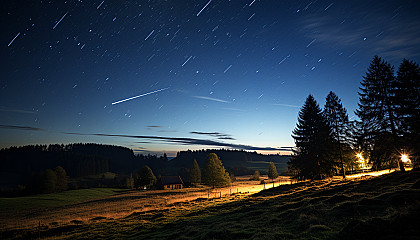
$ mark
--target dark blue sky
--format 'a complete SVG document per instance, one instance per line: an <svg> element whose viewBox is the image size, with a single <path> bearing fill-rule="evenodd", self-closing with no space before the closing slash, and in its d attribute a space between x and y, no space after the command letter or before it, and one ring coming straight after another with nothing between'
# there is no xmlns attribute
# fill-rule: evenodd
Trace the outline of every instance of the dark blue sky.
<svg viewBox="0 0 420 240"><path fill-rule="evenodd" d="M0 101L0 148L17 145L79 142L93 142L126 146L140 152L166 152L173 156L177 150L224 147L271 152L278 152L281 147L294 145L291 133L296 124L298 111L308 94L313 94L322 107L329 91L334 91L341 99L352 118L357 105L359 84L373 56L377 54L397 67L404 57L419 62L420 48L420 3L416 1L288 1L239 0L167 1L100 1L3 1L0 6L2 31L0 45L1 56ZM139 97L120 103L111 104L135 96Z"/></svg>

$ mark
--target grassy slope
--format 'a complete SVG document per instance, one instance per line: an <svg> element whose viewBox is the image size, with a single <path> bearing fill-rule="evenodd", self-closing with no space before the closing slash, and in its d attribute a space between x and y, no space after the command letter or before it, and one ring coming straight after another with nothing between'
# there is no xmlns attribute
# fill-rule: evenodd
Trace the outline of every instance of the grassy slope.
<svg viewBox="0 0 420 240"><path fill-rule="evenodd" d="M420 171L403 173L399 172L365 180L343 181L328 181L306 182L269 189L245 198L235 196L217 200L204 200L175 204L171 209L164 211L152 211L144 213L135 213L123 219L109 220L88 225L84 224L45 229L41 232L41 236L75 239L79 238L90 239L104 238L109 239L122 238L145 239L365 239L419 239L420 233L420 221L418 217L420 213ZM4 233L3 237L11 236L28 238L37 236L37 231L20 233ZM404 234L399 237L398 233Z"/></svg>
<svg viewBox="0 0 420 240"><path fill-rule="evenodd" d="M125 190L118 189L102 188L93 188L89 189L71 190L59 193L45 194L41 194L30 196L11 198L0 198L0 205L1 206L0 212L10 212L50 207L55 207L62 206L75 203L112 195Z"/></svg>
<svg viewBox="0 0 420 240"><path fill-rule="evenodd" d="M203 214L195 218L184 220L162 227L156 227L137 236L144 239L159 238L206 239L347 239L384 239L420 239L420 233L420 180L420 172L400 173L396 173L362 181L301 183L293 186L287 185L261 192L243 201L230 203L216 207L210 214ZM402 232L403 236L397 234Z"/></svg>

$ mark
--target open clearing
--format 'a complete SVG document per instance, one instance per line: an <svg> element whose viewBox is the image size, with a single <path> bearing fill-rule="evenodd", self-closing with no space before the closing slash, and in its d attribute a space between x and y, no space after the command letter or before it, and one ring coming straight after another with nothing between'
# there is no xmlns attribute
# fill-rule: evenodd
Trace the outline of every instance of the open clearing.
<svg viewBox="0 0 420 240"><path fill-rule="evenodd" d="M261 191L265 188L273 187L273 185L267 178L261 177L267 181L267 185L261 185L259 181L249 181L249 176L238 177L232 187L224 188L211 189L207 187L193 188L186 188L178 190L131 190L101 188L72 190L54 194L41 194L32 196L11 198L0 198L0 231L24 231L28 230L39 229L39 225L44 228L60 227L77 223L95 223L109 219L116 219L128 216L133 213L145 212L170 209L175 203L192 201L198 199L203 199L222 198L224 201L227 196L244 196ZM289 177L282 177L273 184L277 186L280 184L290 184Z"/></svg>
<svg viewBox="0 0 420 240"><path fill-rule="evenodd" d="M412 171L404 173L398 172L376 177L350 178L344 181L335 179L284 185L258 192L264 186L241 179L235 187L214 191L209 194L207 189L194 188L168 192L164 191L133 192L123 193L85 202L76 203L54 208L29 210L13 213L1 212L1 238L38 238L38 236L49 238L68 239L82 238L87 239L109 239L122 238L145 239L303 239L358 239L365 238L380 239L417 239L420 235L418 215L420 215L420 171ZM251 190L259 193L250 194ZM267 183L266 187L273 186Z"/></svg>

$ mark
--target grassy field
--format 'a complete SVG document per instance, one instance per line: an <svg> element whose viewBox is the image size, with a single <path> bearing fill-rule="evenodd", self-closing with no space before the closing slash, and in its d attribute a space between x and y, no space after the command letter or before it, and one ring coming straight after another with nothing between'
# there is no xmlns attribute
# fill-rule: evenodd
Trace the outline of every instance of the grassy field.
<svg viewBox="0 0 420 240"><path fill-rule="evenodd" d="M42 194L30 196L11 198L0 198L0 206L2 206L0 212L12 212L35 209L43 208L58 207L76 203L104 197L117 194L126 191L121 189L101 188L93 188L89 189L71 190L59 193L46 194Z"/></svg>
<svg viewBox="0 0 420 240"><path fill-rule="evenodd" d="M165 208L156 208L145 211L135 211L130 215L116 219L108 217L98 221L78 222L58 226L46 225L38 229L23 229L3 231L0 234L1 239L12 238L37 238L38 234L43 238L72 239L114 239L118 238L145 239L419 239L420 235L420 185L420 171L398 172L376 177L353 178L346 180L330 180L310 182L303 182L291 185L283 185L250 195L236 193L220 198L207 199L201 198L189 201L169 203Z"/></svg>

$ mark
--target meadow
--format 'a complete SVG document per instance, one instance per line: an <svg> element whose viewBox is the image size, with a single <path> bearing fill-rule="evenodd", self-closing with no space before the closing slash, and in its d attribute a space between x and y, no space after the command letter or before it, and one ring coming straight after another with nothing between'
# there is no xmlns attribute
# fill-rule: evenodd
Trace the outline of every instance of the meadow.
<svg viewBox="0 0 420 240"><path fill-rule="evenodd" d="M245 177L238 183L236 193L234 188L221 189L209 192L209 189L185 189L173 192L161 191L115 193L98 199L43 209L45 217L40 226L27 224L2 229L0 235L1 239L43 238L66 239L113 239L117 238L132 239L368 239L418 239L420 235L419 225L420 191L420 171L396 172L379 176L367 176L342 180L338 178L321 181L301 182L290 185L284 178L281 186L264 190L256 187L264 187L256 182L246 181ZM16 216L1 212L2 225L6 224ZM86 215L73 215L69 213L77 208ZM27 213L26 217L33 216L36 209L22 211Z"/></svg>

